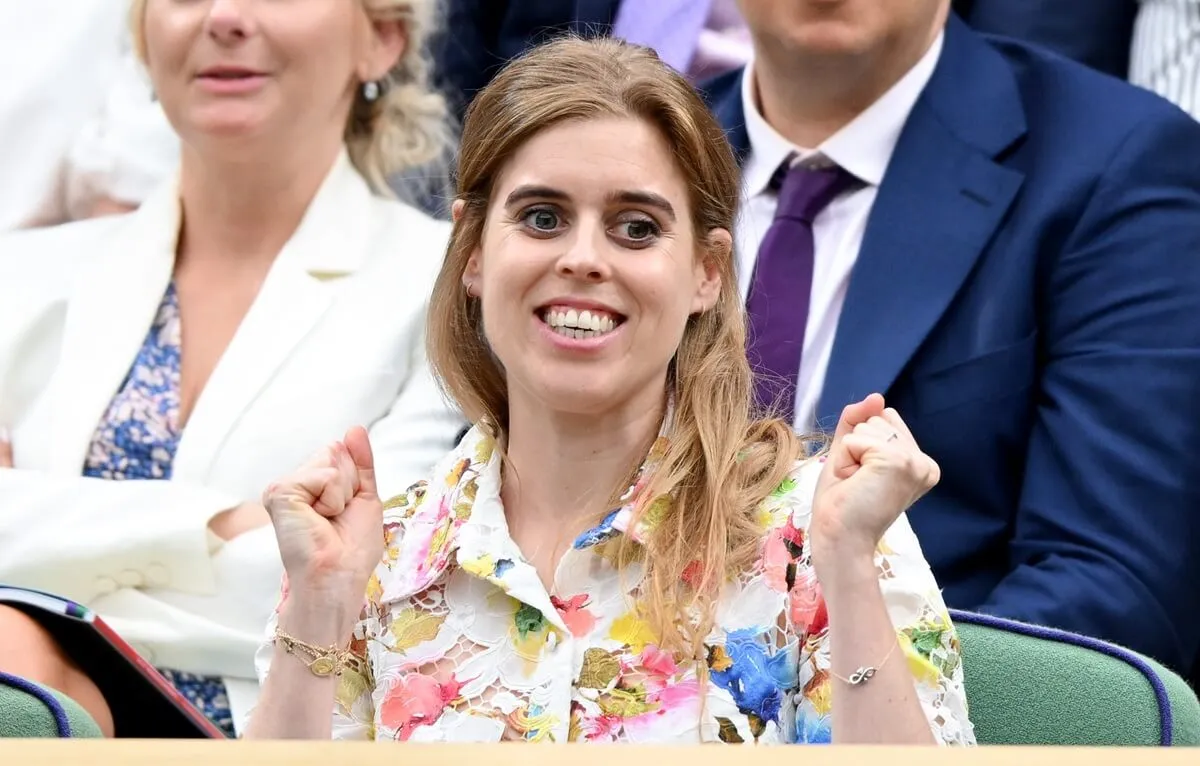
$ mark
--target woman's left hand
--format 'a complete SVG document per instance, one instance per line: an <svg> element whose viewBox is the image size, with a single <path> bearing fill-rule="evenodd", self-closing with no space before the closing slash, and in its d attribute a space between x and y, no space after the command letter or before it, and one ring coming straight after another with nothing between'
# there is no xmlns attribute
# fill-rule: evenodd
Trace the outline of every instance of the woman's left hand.
<svg viewBox="0 0 1200 766"><path fill-rule="evenodd" d="M935 461L920 450L908 428L895 410L886 407L882 395L874 394L844 409L817 485L809 534L815 560L830 552L834 556L872 557L879 540L900 515L939 482L940 470Z"/></svg>

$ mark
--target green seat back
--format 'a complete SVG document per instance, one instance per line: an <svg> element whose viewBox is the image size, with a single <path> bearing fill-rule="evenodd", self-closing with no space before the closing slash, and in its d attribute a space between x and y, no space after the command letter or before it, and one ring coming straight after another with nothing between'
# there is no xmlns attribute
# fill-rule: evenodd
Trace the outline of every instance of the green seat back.
<svg viewBox="0 0 1200 766"><path fill-rule="evenodd" d="M1088 637L974 613L951 610L961 641L965 682L971 718L980 744L1026 745L1139 746L1200 745L1200 702L1181 677L1155 662L1123 648Z"/></svg>

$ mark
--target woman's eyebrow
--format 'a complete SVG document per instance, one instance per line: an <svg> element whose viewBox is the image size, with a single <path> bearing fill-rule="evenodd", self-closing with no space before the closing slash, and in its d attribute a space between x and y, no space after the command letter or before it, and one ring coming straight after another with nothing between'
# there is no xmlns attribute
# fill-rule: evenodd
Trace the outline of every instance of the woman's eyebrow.
<svg viewBox="0 0 1200 766"><path fill-rule="evenodd" d="M673 222L677 221L674 208L666 198L654 192L626 190L620 190L608 194L605 201L609 204L623 204L653 207L659 210ZM562 191L549 186L530 184L516 187L506 198L505 204L506 208L532 199L563 201L569 200L569 195Z"/></svg>

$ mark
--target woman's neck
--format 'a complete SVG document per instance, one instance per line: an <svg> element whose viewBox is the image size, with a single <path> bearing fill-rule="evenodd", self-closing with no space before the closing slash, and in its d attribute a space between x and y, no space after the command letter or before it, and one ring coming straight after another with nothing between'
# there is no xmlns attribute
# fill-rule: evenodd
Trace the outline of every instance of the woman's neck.
<svg viewBox="0 0 1200 766"><path fill-rule="evenodd" d="M180 197L182 221L178 251L180 260L216 261L244 265L269 264L292 236L341 150L339 145L324 152L301 154L227 158L201 155L185 145L182 155L180 178Z"/></svg>
<svg viewBox="0 0 1200 766"><path fill-rule="evenodd" d="M510 527L535 527L545 531L558 530L559 534L580 532L580 523L608 511L614 490L619 491L644 458L658 433L664 410L663 394L645 396L615 412L584 416L552 412L537 402L510 395L508 436L506 452L509 465L501 492Z"/></svg>

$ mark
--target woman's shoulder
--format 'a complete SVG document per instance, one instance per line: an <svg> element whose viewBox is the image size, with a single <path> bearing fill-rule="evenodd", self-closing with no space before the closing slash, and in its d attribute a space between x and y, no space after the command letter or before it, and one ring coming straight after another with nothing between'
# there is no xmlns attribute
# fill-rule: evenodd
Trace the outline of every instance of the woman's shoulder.
<svg viewBox="0 0 1200 766"><path fill-rule="evenodd" d="M424 478L411 485L404 492L383 501L383 522L385 534L385 550L374 588L378 595L416 592L429 585L446 563L446 555L457 545L456 534L471 516L478 496L495 497L499 473L493 439L477 425L465 435L456 447L444 456Z"/></svg>

